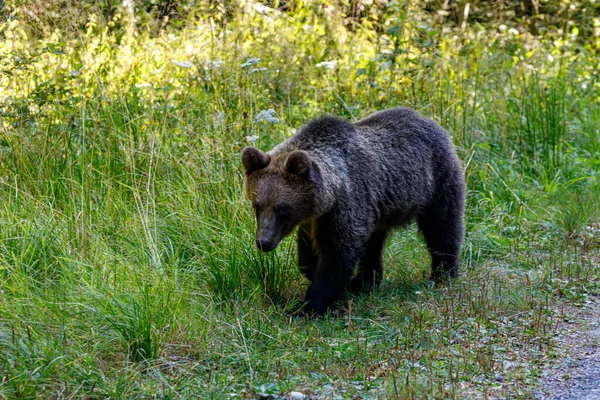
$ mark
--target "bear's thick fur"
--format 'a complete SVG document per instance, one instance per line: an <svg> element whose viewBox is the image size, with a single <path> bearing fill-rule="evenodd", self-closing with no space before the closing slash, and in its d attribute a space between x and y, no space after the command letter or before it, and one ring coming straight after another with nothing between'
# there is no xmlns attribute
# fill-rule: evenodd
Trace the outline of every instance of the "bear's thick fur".
<svg viewBox="0 0 600 400"><path fill-rule="evenodd" d="M449 135L435 122L408 108L395 108L374 114L354 124L335 117L325 116L308 123L296 134L267 153L248 146L242 152L247 197L253 202L257 221L256 245L263 251L272 251L282 239L298 227L297 238L300 271L312 282L306 294L306 310L323 315L349 284L350 289L372 289L380 283L383 275L382 252L387 234L391 229L408 224L415 219L429 249L432 260L432 278L436 280L457 276L459 255L464 232L465 183L461 165Z"/></svg>

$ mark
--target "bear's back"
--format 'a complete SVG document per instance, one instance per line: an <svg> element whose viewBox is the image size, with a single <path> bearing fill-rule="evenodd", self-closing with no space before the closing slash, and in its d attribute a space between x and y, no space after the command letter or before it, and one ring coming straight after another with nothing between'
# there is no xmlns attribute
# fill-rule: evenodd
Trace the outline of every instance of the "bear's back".
<svg viewBox="0 0 600 400"><path fill-rule="evenodd" d="M378 112L355 123L351 123L341 118L326 115L313 120L302 127L298 133L278 146L278 150L285 150L301 149L309 151L314 150L338 150L346 148L354 148L362 146L396 148L411 145L433 147L446 147L450 145L448 134L436 123L432 120L424 117L412 109L399 107Z"/></svg>
<svg viewBox="0 0 600 400"><path fill-rule="evenodd" d="M287 141L291 147L309 151L321 149L322 150L344 147L355 139L356 131L354 125L340 118L326 115L313 120L303 126L299 132Z"/></svg>
<svg viewBox="0 0 600 400"><path fill-rule="evenodd" d="M433 146L438 145L447 146L449 135L437 123L430 119L423 116L412 109L399 107L378 112L354 124L354 125L359 132L373 140L379 139L385 143L398 145L401 144L416 144L420 142L425 145Z"/></svg>

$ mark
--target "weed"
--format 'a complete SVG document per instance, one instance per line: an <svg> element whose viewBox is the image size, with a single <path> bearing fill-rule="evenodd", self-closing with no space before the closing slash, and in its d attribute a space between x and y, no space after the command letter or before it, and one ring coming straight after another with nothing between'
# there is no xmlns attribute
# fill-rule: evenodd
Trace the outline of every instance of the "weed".
<svg viewBox="0 0 600 400"><path fill-rule="evenodd" d="M65 5L65 19L50 19L57 4L8 6L0 5L0 126L0 398L87 397L276 397L298 392L313 398L400 398L531 397L544 358L552 352L556 297L580 303L598 292L599 132L597 46L588 25L590 12L548 13L548 20L564 19L562 32L542 24L543 35L529 35L523 27L496 26L484 12L510 15L510 9L492 10L483 2L472 2L470 15L455 2L440 13L423 10L419 2L365 2L359 7L353 2L241 2L238 8L216 0L209 11L180 4L166 7L82 6L86 14ZM428 282L430 258L416 227L394 233L386 247L384 284L371 294L345 296L323 320L294 319L287 311L300 301L307 282L297 270L294 237L287 238L274 253L262 254L254 246L255 221L244 198L239 153L249 142L265 150L286 139L312 117L328 112L353 120L394 106L410 106L437 120L453 136L468 179L467 231L458 281L438 288ZM531 18L531 29L547 19Z"/></svg>

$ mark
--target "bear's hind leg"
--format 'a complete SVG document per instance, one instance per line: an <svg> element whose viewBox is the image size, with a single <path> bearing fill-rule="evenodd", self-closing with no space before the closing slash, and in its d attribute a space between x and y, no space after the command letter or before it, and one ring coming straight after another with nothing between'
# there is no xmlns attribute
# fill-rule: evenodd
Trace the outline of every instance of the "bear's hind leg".
<svg viewBox="0 0 600 400"><path fill-rule="evenodd" d="M444 203L441 202L435 203L424 213L418 219L418 225L420 230L424 237L430 252L432 261L432 279L436 281L441 281L450 278L454 278L458 276L458 264L464 229L463 224L463 216L462 203L459 198L456 202Z"/></svg>
<svg viewBox="0 0 600 400"><path fill-rule="evenodd" d="M300 271L308 280L312 282L317 268L319 259L313 248L313 243L310 234L311 228L311 224L304 224L299 226L297 234L298 265Z"/></svg>
<svg viewBox="0 0 600 400"><path fill-rule="evenodd" d="M382 254L387 234L387 231L377 231L371 236L366 246L365 252L360 261L357 275L352 280L349 285L349 289L352 291L358 291L365 290L370 291L379 286L383 277L383 271Z"/></svg>

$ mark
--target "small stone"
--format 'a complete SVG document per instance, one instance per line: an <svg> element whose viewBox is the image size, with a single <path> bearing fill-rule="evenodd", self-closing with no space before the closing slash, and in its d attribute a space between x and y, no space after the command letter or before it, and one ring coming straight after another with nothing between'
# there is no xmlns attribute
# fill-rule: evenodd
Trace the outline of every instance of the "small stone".
<svg viewBox="0 0 600 400"><path fill-rule="evenodd" d="M305 398L304 394L300 392L292 391L290 394L291 398L297 400L303 400Z"/></svg>

